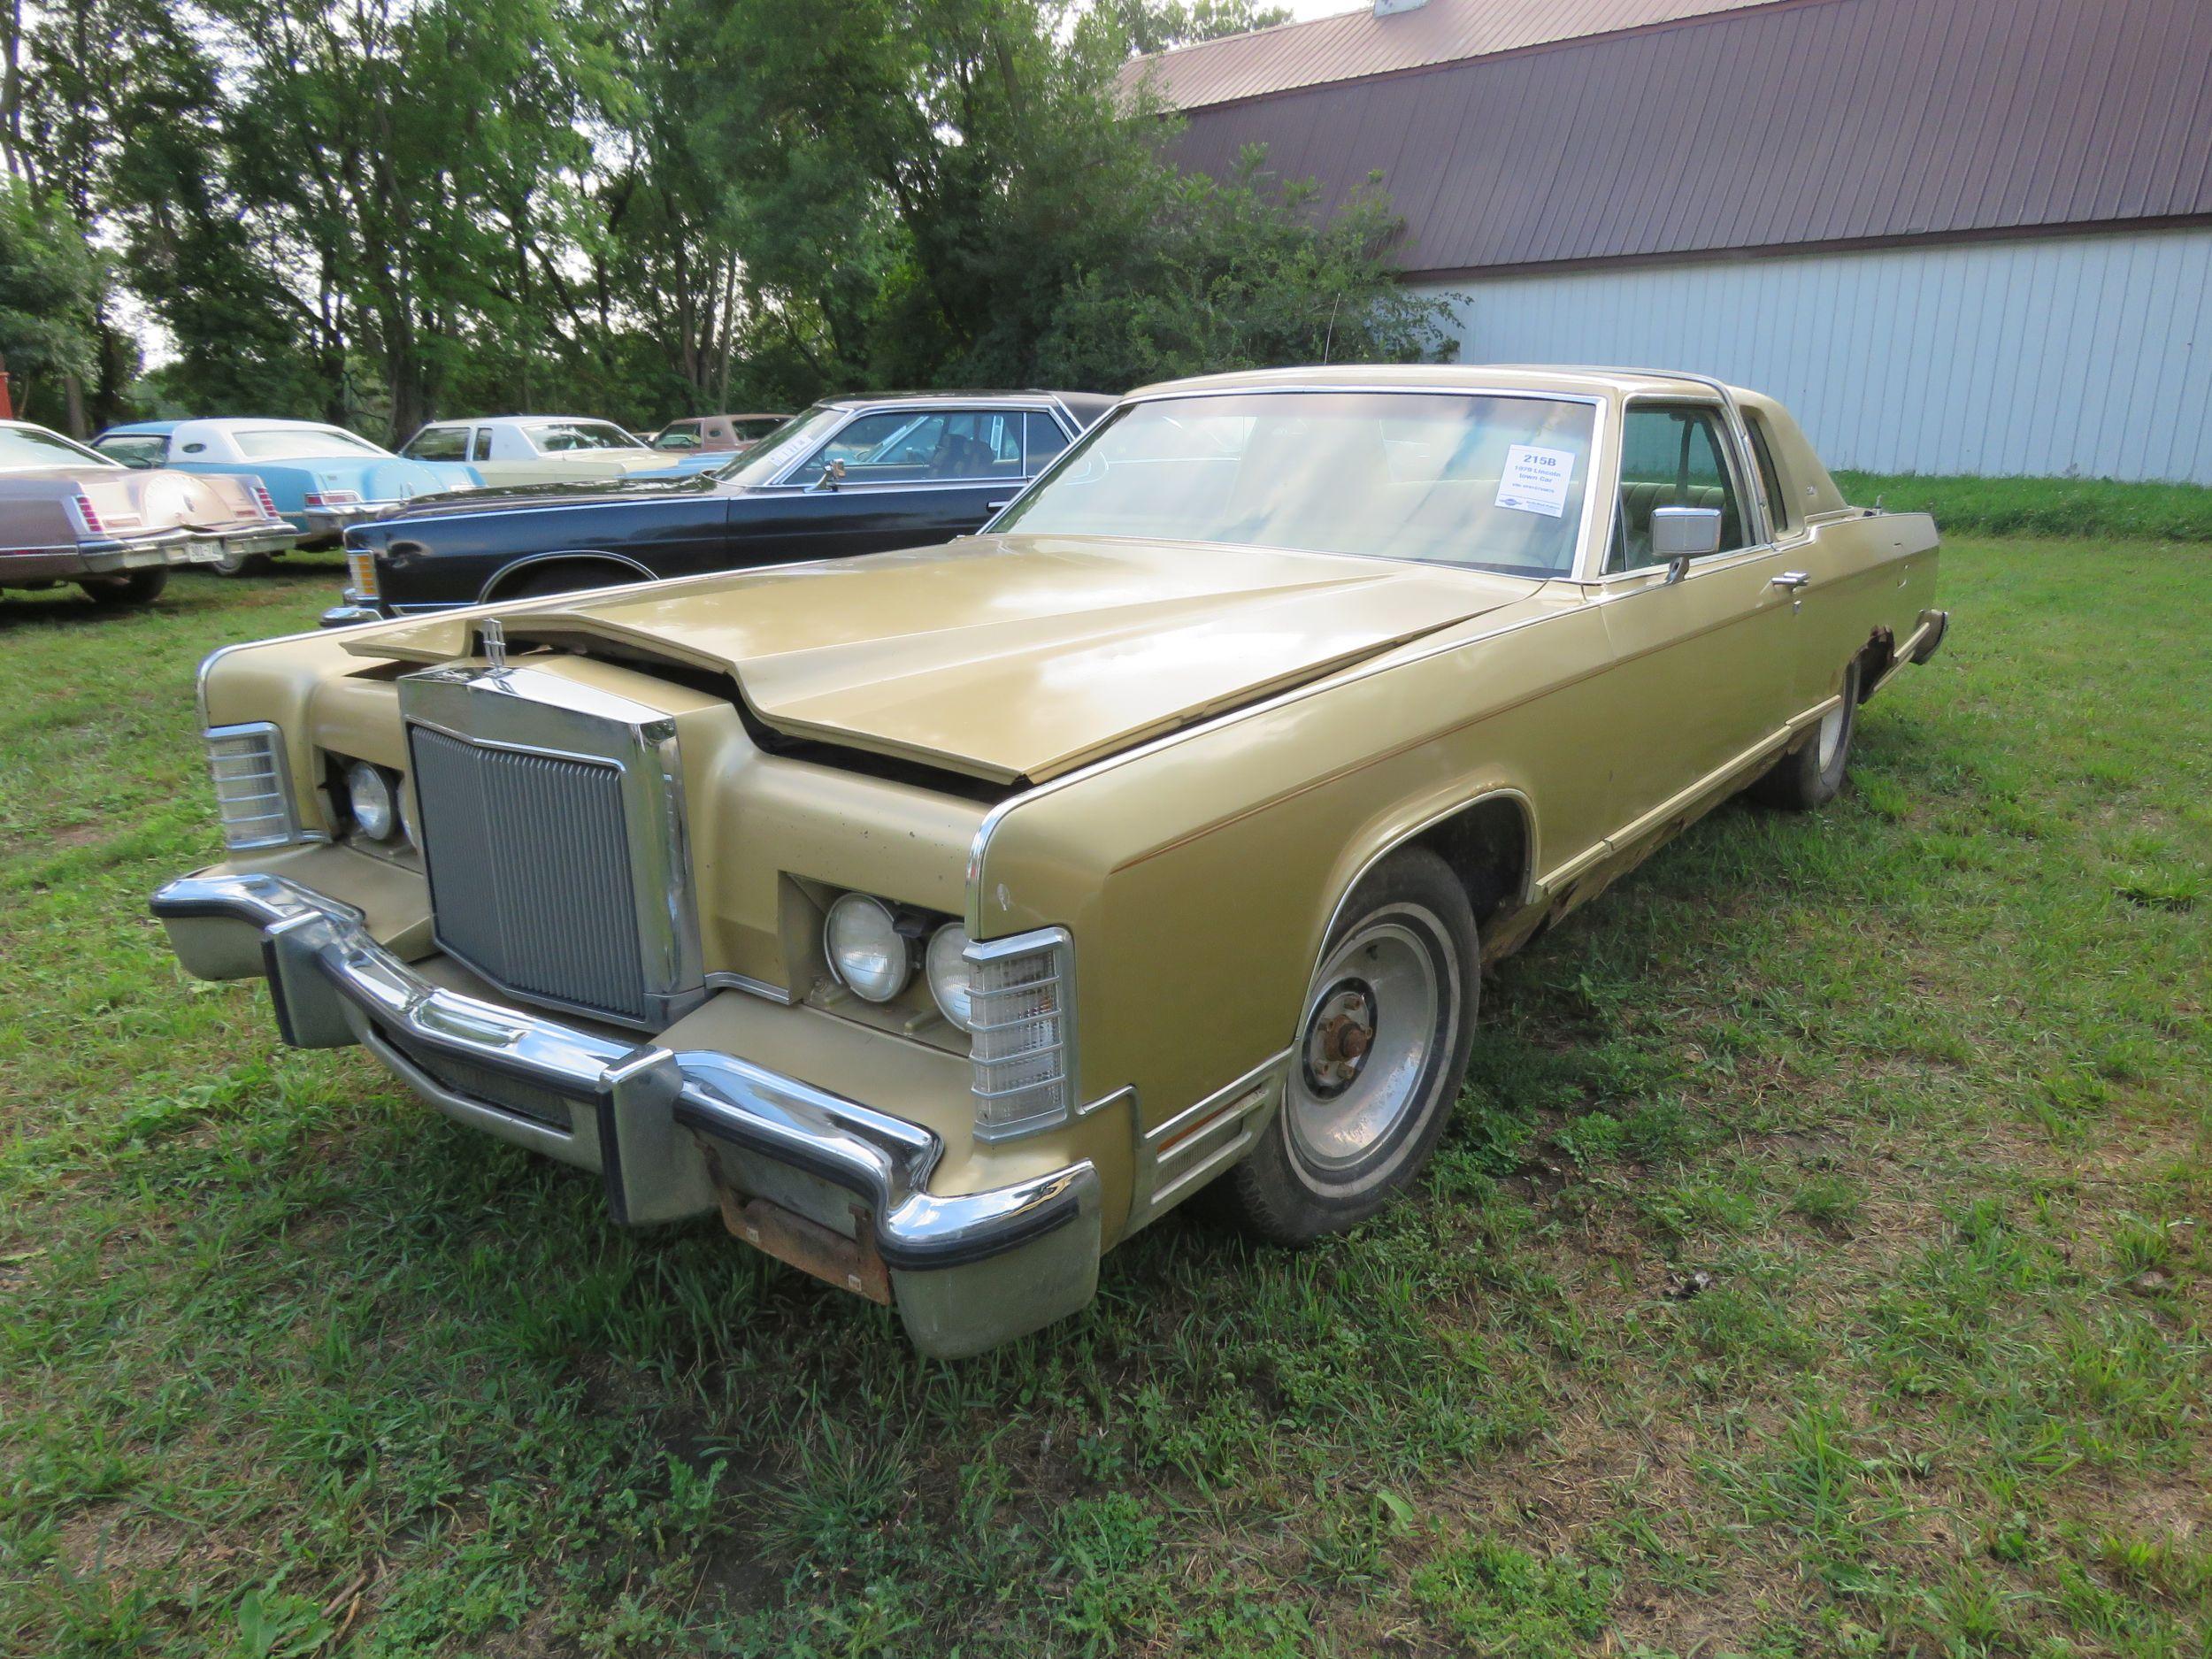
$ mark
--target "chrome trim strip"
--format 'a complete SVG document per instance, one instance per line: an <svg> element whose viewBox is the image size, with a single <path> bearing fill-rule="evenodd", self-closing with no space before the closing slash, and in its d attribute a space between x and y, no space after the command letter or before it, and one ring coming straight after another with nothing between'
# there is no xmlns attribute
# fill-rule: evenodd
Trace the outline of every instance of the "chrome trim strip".
<svg viewBox="0 0 2212 1659"><path fill-rule="evenodd" d="M368 932L358 912L280 876L253 873L180 878L153 895L153 913L168 922L220 916L283 937L288 999L296 1003L317 986L355 1032L382 1027L410 1041L511 1076L603 1112L632 1078L671 1068L677 1088L667 1108L675 1122L738 1150L818 1174L869 1205L877 1250L894 1271L927 1272L992 1258L1099 1211L1100 1178L1088 1160L986 1192L936 1195L926 1190L944 1148L930 1130L730 1054L704 1050L677 1052L588 1032L434 985L385 949ZM303 1032L326 1033L331 1010L299 1009ZM998 1317L998 1310L978 1310L979 1321ZM620 1181L619 1171L607 1171L611 1192Z"/></svg>
<svg viewBox="0 0 2212 1659"><path fill-rule="evenodd" d="M798 1000L788 989L743 973L729 971L712 971L704 975L704 982L709 990L733 989L757 996L783 1006L791 1006Z"/></svg>
<svg viewBox="0 0 2212 1659"><path fill-rule="evenodd" d="M1364 859L1341 890L1322 933L1315 965L1316 972L1348 903L1359 885L1385 857L1440 824L1490 799L1508 799L1518 805L1527 841L1527 853L1517 902L1521 908L1533 902L1537 887L1535 873L1540 856L1539 825L1533 803L1525 792L1514 786L1489 786L1432 814L1388 839Z"/></svg>
<svg viewBox="0 0 2212 1659"><path fill-rule="evenodd" d="M1280 1097L1277 1085L1294 1051L1288 1046L1148 1133L1135 1124L1131 1201L1123 1236L1150 1223L1244 1156L1272 1122Z"/></svg>
<svg viewBox="0 0 2212 1659"><path fill-rule="evenodd" d="M626 555L601 549L576 549L567 550L539 553L520 557L500 567L484 582L474 603L480 605L498 603L490 596L492 589L511 574L536 565L552 561L591 558L626 566L644 581L659 580L658 575L641 562Z"/></svg>
<svg viewBox="0 0 2212 1659"><path fill-rule="evenodd" d="M1687 808L1776 751L1839 703L1840 696L1832 694L1812 707L1791 717L1778 728L1651 809L1644 812L1544 875L1538 885L1548 895L1560 886L1578 877L1589 867L1633 847L1667 818Z"/></svg>

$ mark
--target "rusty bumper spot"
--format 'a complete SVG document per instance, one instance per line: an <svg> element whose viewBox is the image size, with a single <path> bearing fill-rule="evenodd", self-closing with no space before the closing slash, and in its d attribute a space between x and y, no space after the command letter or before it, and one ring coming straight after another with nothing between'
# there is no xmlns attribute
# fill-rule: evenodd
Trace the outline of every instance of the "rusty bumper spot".
<svg viewBox="0 0 2212 1659"><path fill-rule="evenodd" d="M749 1198L725 1186L717 1188L721 1213L728 1231L769 1255L808 1274L887 1307L893 1302L887 1268L874 1248L866 1215L856 1211L857 1240L849 1239L829 1228L761 1198Z"/></svg>

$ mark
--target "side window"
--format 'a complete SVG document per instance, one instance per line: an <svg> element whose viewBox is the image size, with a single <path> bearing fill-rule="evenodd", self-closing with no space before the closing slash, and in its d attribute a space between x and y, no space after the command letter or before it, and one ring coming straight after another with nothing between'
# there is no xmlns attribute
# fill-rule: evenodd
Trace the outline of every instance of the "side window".
<svg viewBox="0 0 2212 1659"><path fill-rule="evenodd" d="M100 453L129 467L142 469L161 467L166 457L167 439L158 435L120 435L102 440L92 446Z"/></svg>
<svg viewBox="0 0 2212 1659"><path fill-rule="evenodd" d="M427 427L417 434L403 452L407 457L425 461L458 461L464 458L466 447L467 432L465 428L449 427Z"/></svg>
<svg viewBox="0 0 2212 1659"><path fill-rule="evenodd" d="M1057 422L1048 414L1033 411L1025 415L1026 427L1025 476L1033 476L1067 446L1068 439Z"/></svg>
<svg viewBox="0 0 2212 1659"><path fill-rule="evenodd" d="M1655 508L1673 505L1717 508L1723 513L1719 551L1725 552L1747 546L1741 503L1729 466L1717 410L1706 405L1638 403L1629 405L1623 425L1620 502L1606 568L1612 572L1645 568L1655 563L1651 550L1651 518Z"/></svg>
<svg viewBox="0 0 2212 1659"><path fill-rule="evenodd" d="M494 434L490 427L475 428L469 459L480 461L491 459Z"/></svg>
<svg viewBox="0 0 2212 1659"><path fill-rule="evenodd" d="M944 434L943 415L907 411L873 413L853 419L810 456L786 481L804 486L818 483L831 461L842 461L849 481L908 481L923 475L925 463Z"/></svg>
<svg viewBox="0 0 2212 1659"><path fill-rule="evenodd" d="M1788 492L1787 482L1777 465L1764 426L1755 412L1745 411L1745 419L1760 477L1773 534L1778 537L1793 533L1801 527L1801 518Z"/></svg>
<svg viewBox="0 0 2212 1659"><path fill-rule="evenodd" d="M803 486L817 483L831 461L843 461L848 483L895 483L1019 478L1023 463L1023 416L1017 411L910 411L868 414L852 421L799 467L787 481Z"/></svg>

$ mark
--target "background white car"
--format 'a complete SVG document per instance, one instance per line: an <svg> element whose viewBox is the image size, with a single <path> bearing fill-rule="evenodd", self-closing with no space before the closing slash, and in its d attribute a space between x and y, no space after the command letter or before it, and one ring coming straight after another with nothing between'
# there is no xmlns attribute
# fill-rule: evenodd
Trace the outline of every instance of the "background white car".
<svg viewBox="0 0 2212 1659"><path fill-rule="evenodd" d="M426 424L400 451L408 458L432 463L465 463L489 487L613 480L633 472L666 469L671 460L612 422L583 417L511 415Z"/></svg>

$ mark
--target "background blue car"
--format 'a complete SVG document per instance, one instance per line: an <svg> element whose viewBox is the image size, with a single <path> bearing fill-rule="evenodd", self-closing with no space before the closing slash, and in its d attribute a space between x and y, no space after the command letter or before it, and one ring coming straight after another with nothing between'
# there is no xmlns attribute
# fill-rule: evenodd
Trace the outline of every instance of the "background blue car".
<svg viewBox="0 0 2212 1659"><path fill-rule="evenodd" d="M111 426L92 439L93 449L127 465L204 472L247 473L257 476L304 549L336 545L345 526L418 497L480 487L485 480L467 464L424 462L403 458L342 428L321 423L273 419L234 418L131 423ZM267 556L255 555L215 566L225 574L238 574L265 567Z"/></svg>

